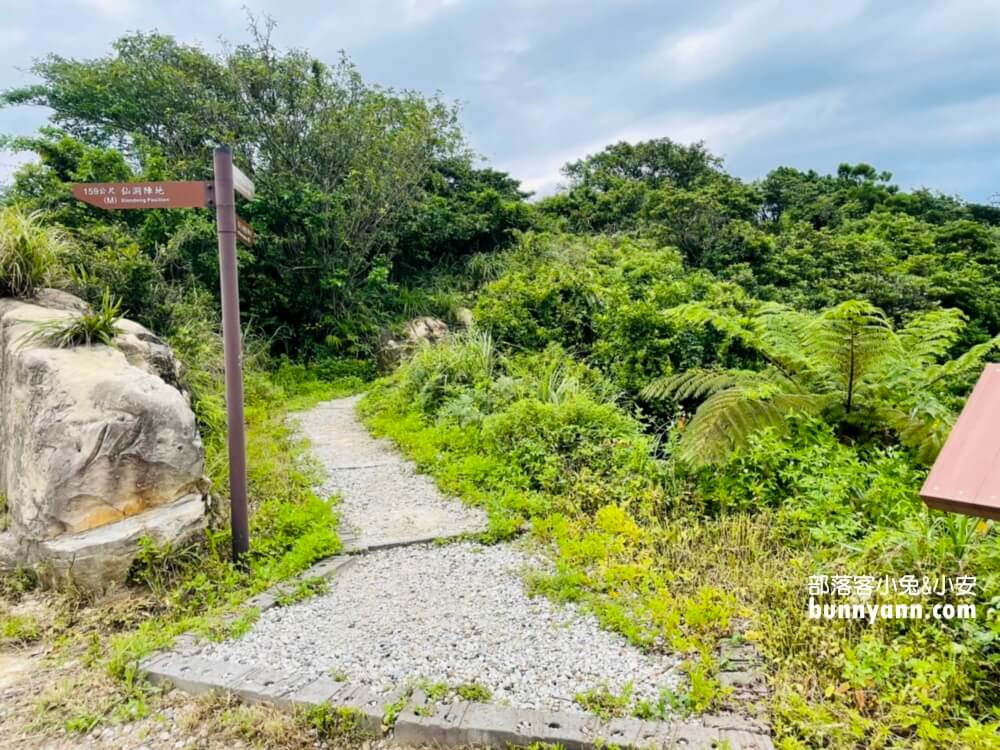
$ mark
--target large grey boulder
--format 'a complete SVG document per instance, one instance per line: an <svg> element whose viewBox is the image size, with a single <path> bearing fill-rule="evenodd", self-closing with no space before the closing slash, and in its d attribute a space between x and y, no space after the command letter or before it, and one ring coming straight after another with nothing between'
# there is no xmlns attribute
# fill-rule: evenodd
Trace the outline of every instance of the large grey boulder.
<svg viewBox="0 0 1000 750"><path fill-rule="evenodd" d="M39 570L61 570L54 582L90 589L115 584L125 577L144 527L160 543L176 543L191 536L203 521L208 488L204 474L204 451L187 397L177 387L178 364L166 344L136 322L122 320L115 347L100 345L58 349L26 337L39 322L75 316L83 302L65 293L45 291L30 302L0 299L0 492L6 496L9 518L6 549L15 549L18 563ZM161 510L179 502L186 509L183 523L170 522L173 511ZM0 567L8 563L12 553L0 554Z"/></svg>
<svg viewBox="0 0 1000 750"><path fill-rule="evenodd" d="M51 586L62 589L72 588L88 592L99 592L124 581L127 577L142 538L147 538L158 546L175 545L191 538L205 527L205 501L201 494L189 494L175 501L113 523L100 526L75 534L68 534L46 540L34 548L35 569L43 582Z"/></svg>

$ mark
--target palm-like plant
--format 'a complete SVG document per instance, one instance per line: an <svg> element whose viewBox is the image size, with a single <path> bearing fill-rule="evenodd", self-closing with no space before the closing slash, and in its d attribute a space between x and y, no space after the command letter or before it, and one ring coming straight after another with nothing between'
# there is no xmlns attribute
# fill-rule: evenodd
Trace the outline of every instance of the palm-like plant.
<svg viewBox="0 0 1000 750"><path fill-rule="evenodd" d="M723 462L756 431L769 427L779 432L788 430L788 417L794 413L824 417L844 434L894 431L904 444L916 448L922 461L934 458L954 421L958 400L947 388L980 367L985 356L1000 343L1000 336L973 347L954 360L946 359L966 324L959 310L934 310L918 316L897 332L881 310L864 301L852 300L818 313L803 313L775 303L764 304L748 317L740 317L693 303L671 309L667 314L673 321L687 325L710 325L758 352L766 364L759 370L692 369L656 380L643 389L643 396L650 399L702 400L679 442L679 457L695 465Z"/></svg>
<svg viewBox="0 0 1000 750"><path fill-rule="evenodd" d="M118 324L122 318L121 302L110 294L109 290L105 289L100 307L68 317L45 321L36 324L33 330L23 336L20 342L22 346L36 342L58 348L67 348L100 344L114 346L115 337L122 332Z"/></svg>

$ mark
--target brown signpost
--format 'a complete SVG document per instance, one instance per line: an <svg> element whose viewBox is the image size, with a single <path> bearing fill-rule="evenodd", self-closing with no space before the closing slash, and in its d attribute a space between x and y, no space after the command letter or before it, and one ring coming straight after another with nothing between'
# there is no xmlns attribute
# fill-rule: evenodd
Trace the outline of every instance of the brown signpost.
<svg viewBox="0 0 1000 750"><path fill-rule="evenodd" d="M162 182L119 183L88 183L72 185L72 194L81 201L100 208L114 210L167 208L185 208L206 207L212 205L213 197L213 183L208 181L166 181Z"/></svg>
<svg viewBox="0 0 1000 750"><path fill-rule="evenodd" d="M1000 421L997 417L1000 412L1000 364L987 364L938 456L920 492L920 496L930 508L992 519L1000 519Z"/></svg>
<svg viewBox="0 0 1000 750"><path fill-rule="evenodd" d="M236 219L236 231L238 240L248 247L252 247L255 243L255 234L250 224L239 216L237 214Z"/></svg>
<svg viewBox="0 0 1000 750"><path fill-rule="evenodd" d="M235 195L237 191L248 200L254 197L255 189L251 180L233 165L232 154L228 147L218 147L214 153L214 181L181 181L118 183L85 183L72 185L72 195L86 203L107 210L214 207L216 212L220 265L220 278L222 305L230 479L231 519L233 560L238 564L249 548L248 504L240 320L236 244L237 236L249 245L253 245L254 235L251 226L237 217L235 211Z"/></svg>
<svg viewBox="0 0 1000 750"><path fill-rule="evenodd" d="M242 364L242 344L240 321L236 244L237 226L235 207L234 168L231 150L227 147L219 147L214 150L215 200L219 253L225 370L230 482L232 544L234 561L238 562L249 549L248 494L247 481Z"/></svg>

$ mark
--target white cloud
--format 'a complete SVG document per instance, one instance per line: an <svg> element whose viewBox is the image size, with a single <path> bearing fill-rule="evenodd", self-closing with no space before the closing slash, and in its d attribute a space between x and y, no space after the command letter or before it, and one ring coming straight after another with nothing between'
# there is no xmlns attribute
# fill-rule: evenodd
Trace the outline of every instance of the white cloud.
<svg viewBox="0 0 1000 750"><path fill-rule="evenodd" d="M134 15L135 11L139 7L139 3L131 3L124 0L76 0L77 3L83 7L109 18L118 17L125 17Z"/></svg>
<svg viewBox="0 0 1000 750"><path fill-rule="evenodd" d="M863 30L877 45L877 53L863 56L854 63L870 73L885 74L889 70L912 71L917 64L931 76L942 73L952 74L956 72L949 63L949 58L966 57L974 64L977 50L995 51L1000 25L1000 4L994 0L950 0L942 3L931 4L921 13L915 13L907 6L891 9L879 20L879 24Z"/></svg>
<svg viewBox="0 0 1000 750"><path fill-rule="evenodd" d="M565 163L599 151L609 144L622 140L633 142L665 136L682 143L704 140L710 150L719 155L771 138L794 135L809 137L819 123L827 124L845 113L846 96L842 90L830 90L816 94L780 100L760 106L722 113L677 112L640 121L628 127L607 133L597 138L533 158L502 162L498 166L521 180L524 188L542 194L552 193L562 180L559 170Z"/></svg>
<svg viewBox="0 0 1000 750"><path fill-rule="evenodd" d="M29 35L26 29L22 27L15 27L11 26L4 28L0 28L0 48L6 49L10 49L20 45L28 39Z"/></svg>
<svg viewBox="0 0 1000 750"><path fill-rule="evenodd" d="M405 0L404 5L405 12L404 15L405 23L408 25L425 23L431 20L436 16L452 7L458 6L461 0Z"/></svg>
<svg viewBox="0 0 1000 750"><path fill-rule="evenodd" d="M320 48L323 40L334 37L338 48L350 48L383 40L412 30L417 27L427 25L447 12L460 6L463 0L385 0L375 3L370 0L349 0L345 2L339 2L324 14L318 16L312 29L315 40L306 46Z"/></svg>
<svg viewBox="0 0 1000 750"><path fill-rule="evenodd" d="M36 162L37 158L34 154L27 152L20 152L0 151L0 185L4 185L9 183L18 169L26 163Z"/></svg>
<svg viewBox="0 0 1000 750"><path fill-rule="evenodd" d="M830 32L852 21L863 12L869 0L844 0L834 3L811 3L798 0L762 0L729 13L723 21L688 33L668 34L645 60L643 66L651 72L665 74L675 82L686 83L709 78L731 68L753 53L766 50L784 38L816 32Z"/></svg>

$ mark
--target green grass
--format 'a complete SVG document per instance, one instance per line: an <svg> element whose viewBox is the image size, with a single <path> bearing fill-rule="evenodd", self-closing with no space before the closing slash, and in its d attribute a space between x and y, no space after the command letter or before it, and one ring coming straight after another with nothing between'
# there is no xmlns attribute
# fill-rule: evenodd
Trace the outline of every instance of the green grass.
<svg viewBox="0 0 1000 750"><path fill-rule="evenodd" d="M0 297L29 297L38 288L52 284L62 273L60 259L72 246L67 234L61 228L43 225L41 212L28 212L14 205L0 208Z"/></svg>
<svg viewBox="0 0 1000 750"><path fill-rule="evenodd" d="M431 702L437 702L443 700L448 696L450 689L447 683L439 681L418 680L415 684L415 687L421 690L425 693L427 700Z"/></svg>
<svg viewBox="0 0 1000 750"><path fill-rule="evenodd" d="M625 716L628 712L632 699L633 685L627 684L619 694L611 690L605 684L574 695L574 701L585 710L595 714L606 720L613 718Z"/></svg>
<svg viewBox="0 0 1000 750"><path fill-rule="evenodd" d="M470 702L488 702L492 696L492 691L485 686L475 682L471 683L465 683L458 685L455 689L456 694L463 700Z"/></svg>
<svg viewBox="0 0 1000 750"><path fill-rule="evenodd" d="M41 638L42 634L42 627L33 615L0 614L0 645L23 645L31 643Z"/></svg>
<svg viewBox="0 0 1000 750"><path fill-rule="evenodd" d="M357 710L346 708L336 708L325 704L309 708L303 715L304 722L315 730L320 740L335 741L349 747L374 738L364 729L362 714Z"/></svg>
<svg viewBox="0 0 1000 750"><path fill-rule="evenodd" d="M303 600L326 592L329 588L329 584L328 580L322 577L309 577L297 582L292 590L278 596L276 602L278 606L287 606Z"/></svg>
<svg viewBox="0 0 1000 750"><path fill-rule="evenodd" d="M382 722L383 729L391 729L394 725L400 713L405 709L409 702L411 691L407 691L403 696L385 706Z"/></svg>

